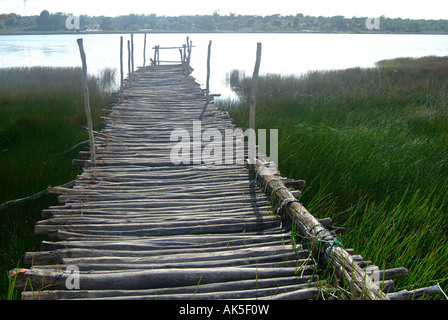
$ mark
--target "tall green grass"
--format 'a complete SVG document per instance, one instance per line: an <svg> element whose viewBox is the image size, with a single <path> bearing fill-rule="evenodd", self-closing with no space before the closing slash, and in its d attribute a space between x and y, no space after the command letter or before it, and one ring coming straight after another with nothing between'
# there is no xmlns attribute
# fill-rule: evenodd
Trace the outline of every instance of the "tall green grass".
<svg viewBox="0 0 448 320"><path fill-rule="evenodd" d="M86 122L82 86L82 70L78 68L57 68L35 67L33 68L16 68L0 69L0 204L10 200L27 197L45 189L50 185L59 185L74 179L81 169L71 164L72 159L76 158L80 148L67 152L73 146L88 139L88 135L81 128ZM57 196L50 195L38 200L9 208L0 212L0 224L1 228L0 239L0 298L5 299L12 294L7 293L8 284L7 271L19 265L26 251L38 250L42 238L34 235L34 223L41 219L41 210L57 204ZM106 70L101 78L90 76L88 80L92 118L96 129L101 127L100 117L104 114L103 109L108 109L111 93L107 89L111 83L109 75L115 71Z"/></svg>
<svg viewBox="0 0 448 320"><path fill-rule="evenodd" d="M448 239L447 204L448 182L448 110L447 105L448 57L425 57L420 59L403 58L378 62L374 68L311 72L302 76L285 76L270 74L259 78L256 111L256 128L279 129L279 168L283 175L293 178L307 180L307 186L302 197L303 204L317 217L331 216L337 225L345 226L349 232L342 239L345 247L354 247L356 251L382 268L407 267L413 276L397 282L397 290L439 284L448 292ZM241 102L221 100L218 104L229 112L238 127L248 127L250 80L234 70L229 77L231 84L242 96Z"/></svg>

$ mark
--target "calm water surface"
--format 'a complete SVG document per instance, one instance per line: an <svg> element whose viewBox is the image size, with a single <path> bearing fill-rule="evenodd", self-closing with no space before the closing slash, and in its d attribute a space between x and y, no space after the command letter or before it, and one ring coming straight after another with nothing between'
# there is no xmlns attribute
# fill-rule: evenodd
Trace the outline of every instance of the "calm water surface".
<svg viewBox="0 0 448 320"><path fill-rule="evenodd" d="M243 70L250 76L254 67L257 41L262 43L262 54L260 74L274 73L299 75L315 70L343 69L353 67L373 67L375 62L384 59L400 57L418 57L430 55L444 56L448 54L448 35L367 35L345 34L147 34L147 42L146 65L153 54L152 46L156 45L165 46L179 46L185 43L188 35L193 42L191 65L195 70L192 75L205 88L207 51L208 43L212 39L211 69L210 88L212 92L220 94L224 97L234 96L226 84L226 74L233 69ZM32 35L0 36L0 67L35 66L82 66L76 39L83 37L89 74L98 74L103 68L115 68L119 77L120 59L120 35L124 40L124 69L127 73L127 42L130 38L130 34L80 34L76 35ZM143 66L143 34L134 34L134 67ZM163 50L161 54L161 60L179 60L180 55L178 50Z"/></svg>

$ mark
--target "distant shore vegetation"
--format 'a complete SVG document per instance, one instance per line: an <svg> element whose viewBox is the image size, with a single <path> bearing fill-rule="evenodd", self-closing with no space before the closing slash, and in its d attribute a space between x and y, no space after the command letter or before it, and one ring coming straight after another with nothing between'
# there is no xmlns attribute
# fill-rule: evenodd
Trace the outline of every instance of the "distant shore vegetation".
<svg viewBox="0 0 448 320"><path fill-rule="evenodd" d="M371 19L375 18L377 23L374 24L367 22L368 17L355 17L349 18L342 16L325 17L321 16L309 16L300 14L284 16L279 14L265 16L228 14L230 15L221 15L216 12L211 15L159 16L155 14L144 15L140 14L132 14L115 17L79 15L79 28L69 30L66 25L67 18L72 14L59 12L53 14L44 9L39 16L21 16L13 13L7 14L0 14L0 34L31 33L91 32L292 32L303 33L307 32L324 33L400 33L423 34L448 34L448 20L422 20L382 17L370 17Z"/></svg>

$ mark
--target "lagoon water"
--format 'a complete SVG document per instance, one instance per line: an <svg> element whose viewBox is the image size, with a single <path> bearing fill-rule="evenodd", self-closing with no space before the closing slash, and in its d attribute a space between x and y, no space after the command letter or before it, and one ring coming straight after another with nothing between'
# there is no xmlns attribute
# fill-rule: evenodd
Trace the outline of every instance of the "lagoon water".
<svg viewBox="0 0 448 320"><path fill-rule="evenodd" d="M212 40L211 55L211 69L210 88L212 93L221 94L223 98L235 96L226 84L226 75L233 69L243 70L247 75L251 75L254 69L257 42L262 42L262 53L260 74L275 73L300 75L312 70L323 70L342 69L354 67L373 67L378 60L400 57L418 57L431 55L448 56L448 35L392 35L370 34L295 34L271 33L267 34L249 33L240 34L230 33L157 34L147 33L146 65L150 63L149 59L153 57L153 46L180 46L185 43L188 35L193 43L191 65L195 70L192 75L205 89L208 41ZM68 35L0 35L0 68L9 67L38 66L81 67L81 61L76 39L83 38L89 74L97 74L104 68L116 69L118 79L120 64L120 37L123 36L124 44L124 72L127 73L127 41L131 38L130 34L72 34ZM134 62L135 68L143 65L143 56L144 34L134 34ZM160 60L179 60L180 55L178 50L161 50Z"/></svg>

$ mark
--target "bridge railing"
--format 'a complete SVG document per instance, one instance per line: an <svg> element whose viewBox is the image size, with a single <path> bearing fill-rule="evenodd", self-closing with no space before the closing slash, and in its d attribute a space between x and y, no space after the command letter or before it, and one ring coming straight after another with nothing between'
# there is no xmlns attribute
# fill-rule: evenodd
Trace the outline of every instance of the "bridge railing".
<svg viewBox="0 0 448 320"><path fill-rule="evenodd" d="M191 52L193 47L191 39L190 41L188 36L186 42L186 43L181 46L163 47L157 45L152 48L154 51L154 55L153 59L150 59L152 65L171 64L182 64L187 74L191 74L192 70L190 63L191 59ZM180 60L160 60L160 50L178 50L180 54Z"/></svg>

